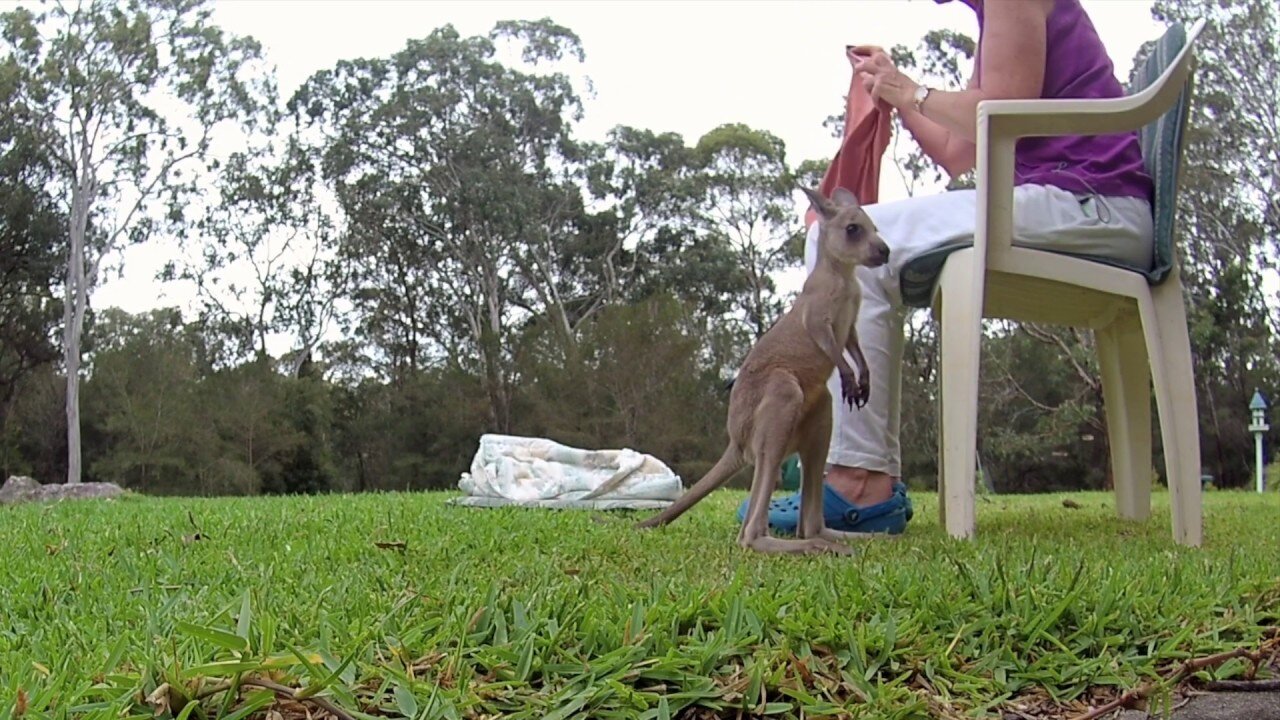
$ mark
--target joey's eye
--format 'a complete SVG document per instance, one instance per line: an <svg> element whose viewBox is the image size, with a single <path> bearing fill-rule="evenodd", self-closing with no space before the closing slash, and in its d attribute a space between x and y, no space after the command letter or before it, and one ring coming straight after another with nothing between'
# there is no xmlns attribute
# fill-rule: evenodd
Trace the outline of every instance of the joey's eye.
<svg viewBox="0 0 1280 720"><path fill-rule="evenodd" d="M856 238L861 234L862 230L861 226L851 223L846 226L846 231L847 235L851 238Z"/></svg>

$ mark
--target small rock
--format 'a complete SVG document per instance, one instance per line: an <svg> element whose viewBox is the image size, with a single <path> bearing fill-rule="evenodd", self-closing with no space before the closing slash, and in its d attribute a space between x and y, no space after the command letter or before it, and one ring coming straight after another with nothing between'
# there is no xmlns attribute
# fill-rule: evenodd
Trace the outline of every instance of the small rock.
<svg viewBox="0 0 1280 720"><path fill-rule="evenodd" d="M0 489L0 504L16 504L26 502L47 502L68 499L113 498L124 494L124 489L113 483L100 483L56 484L44 485L29 477L15 476L9 478Z"/></svg>
<svg viewBox="0 0 1280 720"><path fill-rule="evenodd" d="M39 495L42 487L40 483L32 478L24 476L11 476L0 488L0 502L6 503L28 501Z"/></svg>

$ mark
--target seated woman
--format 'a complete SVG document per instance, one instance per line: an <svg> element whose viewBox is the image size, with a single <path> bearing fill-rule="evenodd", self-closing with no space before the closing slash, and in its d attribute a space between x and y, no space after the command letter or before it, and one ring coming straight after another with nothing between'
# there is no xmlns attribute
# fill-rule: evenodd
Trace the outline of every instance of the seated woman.
<svg viewBox="0 0 1280 720"><path fill-rule="evenodd" d="M901 268L922 253L958 241L971 241L975 232L976 191L960 190L864 207L893 251L887 266L857 269L864 295L857 330L872 375L870 403L858 411L840 402L838 375L832 375L833 429L824 484L824 513L828 527L849 532L902 533L912 514L911 504L900 478L900 370L903 360L903 326L906 316L898 280ZM973 75L965 90L925 89L899 71L882 48L867 46L853 50L862 57L853 70L873 96L893 107L925 153L953 177L975 167L977 105L982 100L1037 98L1111 98L1125 95L1108 54L1079 0L961 0L975 11L980 33ZM1024 138L1016 145L1013 244L1114 259L1136 267L1151 267L1153 250L1152 181L1144 168L1137 132L1110 135ZM771 501L770 524L776 531L793 532L798 522L799 496L793 495ZM807 271L814 270L816 222L809 229L805 251ZM744 519L748 503L744 502L737 513Z"/></svg>

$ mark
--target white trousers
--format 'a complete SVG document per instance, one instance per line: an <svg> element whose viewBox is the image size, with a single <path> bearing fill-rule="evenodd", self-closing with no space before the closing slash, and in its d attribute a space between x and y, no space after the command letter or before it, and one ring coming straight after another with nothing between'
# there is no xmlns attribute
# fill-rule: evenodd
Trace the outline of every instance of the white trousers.
<svg viewBox="0 0 1280 720"><path fill-rule="evenodd" d="M976 190L961 190L864 206L891 250L889 263L877 268L857 268L863 295L856 330L872 376L869 403L859 410L841 402L838 372L833 373L828 385L833 401L833 427L827 463L886 473L901 478L900 425L901 370L904 346L903 325L910 308L903 306L899 283L900 268L922 253L951 243L972 241L975 232ZM1149 202L1136 198L1077 195L1053 186L1023 185L1015 187L1013 213L1013 244L1110 258L1139 267L1148 267L1152 259L1153 221ZM810 226L805 245L806 272L812 272L816 262L817 222Z"/></svg>

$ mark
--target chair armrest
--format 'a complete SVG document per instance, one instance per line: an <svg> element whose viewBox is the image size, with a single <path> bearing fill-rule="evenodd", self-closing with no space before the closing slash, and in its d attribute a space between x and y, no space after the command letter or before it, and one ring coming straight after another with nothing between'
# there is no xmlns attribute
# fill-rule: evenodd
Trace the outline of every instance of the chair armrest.
<svg viewBox="0 0 1280 720"><path fill-rule="evenodd" d="M1137 130L1156 120L1173 106L1185 86L1189 68L1184 68L1172 82L1153 86L1142 93L1118 98L1086 99L985 100L978 103L979 126L986 125L989 133L1015 138L1035 136L1090 135L1112 134Z"/></svg>
<svg viewBox="0 0 1280 720"><path fill-rule="evenodd" d="M1126 132L1139 129L1156 118L1172 104L1145 102L1140 95L1119 98L1090 99L986 100L978 104L979 124L985 119L990 133L1015 138L1034 136L1091 135Z"/></svg>

